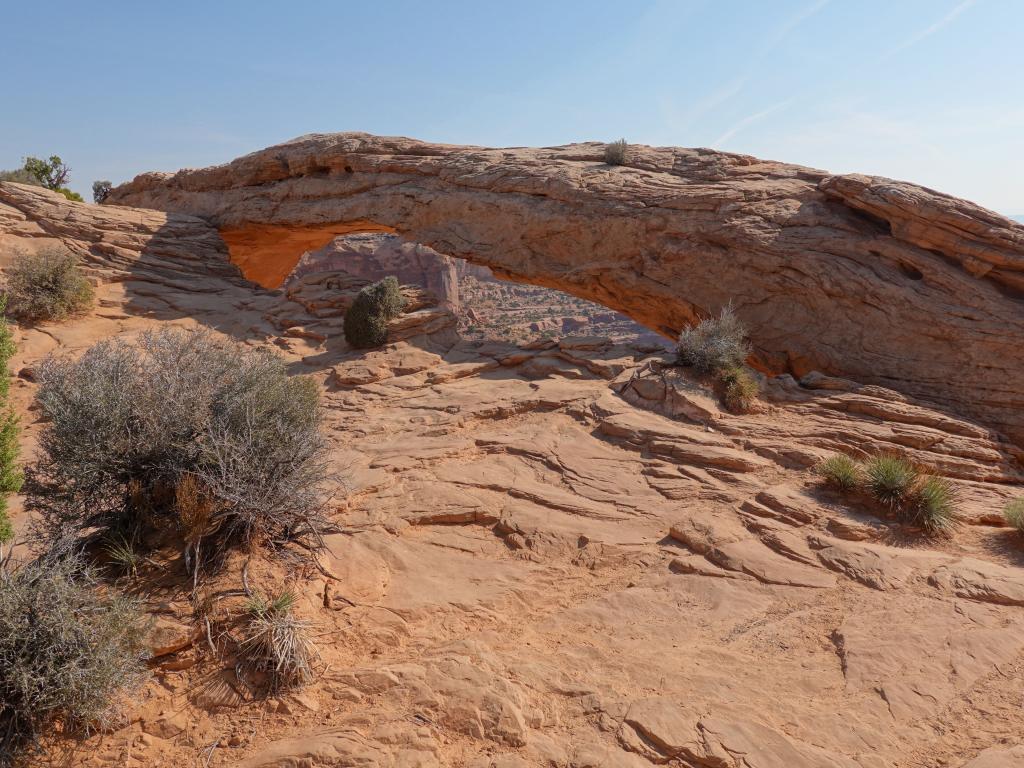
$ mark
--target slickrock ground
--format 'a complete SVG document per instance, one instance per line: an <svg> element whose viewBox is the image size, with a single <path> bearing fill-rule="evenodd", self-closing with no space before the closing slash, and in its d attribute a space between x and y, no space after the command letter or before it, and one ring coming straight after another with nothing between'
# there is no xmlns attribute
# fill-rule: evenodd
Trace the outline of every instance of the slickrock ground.
<svg viewBox="0 0 1024 768"><path fill-rule="evenodd" d="M335 465L348 479L320 571L254 555L248 578L263 589L293 583L323 655L319 679L302 692L267 698L254 693L235 674L231 652L244 554L203 588L213 601L209 641L176 557L160 557L138 582L158 617L153 680L129 707L123 728L91 737L69 757L73 765L324 768L328 766L638 768L661 764L703 768L988 768L1024 765L1024 544L998 521L1004 500L1024 493L1021 452L986 428L875 385L818 374L770 379L761 411L743 417L722 412L712 394L656 353L595 338L569 338L522 347L459 341L451 314L414 290L386 348L359 355L345 348L340 319L359 282L338 273L308 274L279 293L240 280L200 220L127 209L71 204L33 189L0 183L0 248L33 247L56 238L87 257L101 283L95 312L64 324L18 330L18 372L50 352L75 353L98 339L167 323L208 327L250 343L272 345L322 383ZM819 489L808 467L835 449L864 454L897 449L953 478L962 492L965 521L950 539L929 540ZM35 431L30 369L16 385L30 451Z"/></svg>
<svg viewBox="0 0 1024 768"><path fill-rule="evenodd" d="M246 274L266 285L279 285L301 254L351 230L391 231L443 253L492 267L498 274L563 290L620 311L672 338L699 313L707 314L732 301L751 330L765 369L802 376L814 370L893 388L976 417L1024 444L1024 355L1024 226L972 204L908 183L858 175L832 176L823 171L703 149L630 147L626 166L604 164L602 143L536 149L463 147L351 133L309 135L212 168L142 176L112 191L110 202L199 215L217 226Z"/></svg>

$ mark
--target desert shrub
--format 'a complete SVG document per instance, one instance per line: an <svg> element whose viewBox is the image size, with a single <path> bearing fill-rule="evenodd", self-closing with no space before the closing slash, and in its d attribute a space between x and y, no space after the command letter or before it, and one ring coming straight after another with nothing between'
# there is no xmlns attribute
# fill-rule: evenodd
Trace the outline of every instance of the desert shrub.
<svg viewBox="0 0 1024 768"><path fill-rule="evenodd" d="M26 157L23 170L36 179L42 186L55 191L60 191L67 183L71 170L62 160L59 156L54 155L47 159L42 159L34 157Z"/></svg>
<svg viewBox="0 0 1024 768"><path fill-rule="evenodd" d="M954 487L947 479L935 476L927 476L919 478L903 511L903 521L918 525L929 533L940 533L947 532L956 526L958 520L957 511L957 495Z"/></svg>
<svg viewBox="0 0 1024 768"><path fill-rule="evenodd" d="M72 314L88 308L92 304L93 288L80 272L76 257L62 248L51 247L34 254L23 254L17 257L7 271L7 310L15 317L22 321L31 322L63 319Z"/></svg>
<svg viewBox="0 0 1024 768"><path fill-rule="evenodd" d="M98 204L103 203L111 191L113 184L108 180L98 180L93 182L92 187L92 191L94 202Z"/></svg>
<svg viewBox="0 0 1024 768"><path fill-rule="evenodd" d="M0 181L5 181L36 186L43 186L41 182L24 168L10 170L4 170L0 171Z"/></svg>
<svg viewBox="0 0 1024 768"><path fill-rule="evenodd" d="M865 467L865 487L877 501L895 511L903 510L912 498L919 481L919 474L915 466L903 457L891 455L881 455L870 458Z"/></svg>
<svg viewBox="0 0 1024 768"><path fill-rule="evenodd" d="M758 382L748 370L741 366L735 366L719 371L718 375L724 386L724 403L729 410L735 413L746 413L750 411L760 392Z"/></svg>
<svg viewBox="0 0 1024 768"><path fill-rule="evenodd" d="M14 537L13 525L9 519L7 498L9 494L19 491L22 485L23 477L17 464L18 450L18 418L9 401L10 377L9 362L16 350L10 328L4 316L6 299L0 296L0 564L4 558L4 548Z"/></svg>
<svg viewBox="0 0 1024 768"><path fill-rule="evenodd" d="M145 628L136 602L115 592L100 588L89 571L73 559L60 561L37 561L12 571L0 570L0 766L15 766L37 742L59 722L65 734L106 724L114 713L119 695L140 683L144 674L144 650Z"/></svg>
<svg viewBox="0 0 1024 768"><path fill-rule="evenodd" d="M623 138L616 141L606 144L604 152L604 159L607 164L612 165L622 165L626 162L628 146L626 140Z"/></svg>
<svg viewBox="0 0 1024 768"><path fill-rule="evenodd" d="M64 196L70 201L80 202L84 202L83 197L78 193L73 191L65 187L54 190L58 192Z"/></svg>
<svg viewBox="0 0 1024 768"><path fill-rule="evenodd" d="M1008 524L1022 534L1024 534L1024 496L1007 502L1004 508L1004 518Z"/></svg>
<svg viewBox="0 0 1024 768"><path fill-rule="evenodd" d="M394 276L389 276L360 290L344 319L344 333L347 341L353 348L364 349L382 346L387 340L387 322L399 315L404 307L404 298L401 293L398 281Z"/></svg>
<svg viewBox="0 0 1024 768"><path fill-rule="evenodd" d="M713 317L702 320L694 327L684 329L680 335L677 346L677 360L681 365L693 367L699 371L706 373L712 373L742 366L750 351L746 338L746 330L730 305L726 305L721 311L718 317Z"/></svg>
<svg viewBox="0 0 1024 768"><path fill-rule="evenodd" d="M852 458L844 454L836 454L819 462L815 467L815 471L822 479L828 485L843 491L853 491L860 487L863 479L863 470L860 464Z"/></svg>
<svg viewBox="0 0 1024 768"><path fill-rule="evenodd" d="M57 549L76 548L96 537L175 531L198 556L201 542L212 541L216 553L232 542L316 536L322 521L325 443L320 433L319 389L311 378L289 376L283 360L271 351L251 349L209 333L167 329L143 335L135 346L121 339L102 340L76 359L50 357L38 366L38 401L47 422L40 437L40 456L27 470L26 506L37 513L36 535Z"/></svg>
<svg viewBox="0 0 1024 768"><path fill-rule="evenodd" d="M272 689L276 690L301 686L313 680L313 665L318 654L310 636L311 624L295 617L292 611L295 601L294 593L286 591L273 598L256 595L247 605L248 618L245 636L240 645L241 655L250 669L267 675Z"/></svg>

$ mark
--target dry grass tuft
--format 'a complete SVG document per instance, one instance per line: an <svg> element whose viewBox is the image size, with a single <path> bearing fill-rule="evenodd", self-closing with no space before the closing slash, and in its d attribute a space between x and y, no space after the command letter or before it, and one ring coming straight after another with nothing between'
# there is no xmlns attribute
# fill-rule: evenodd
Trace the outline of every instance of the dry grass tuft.
<svg viewBox="0 0 1024 768"><path fill-rule="evenodd" d="M240 646L241 654L247 666L254 671L267 674L272 690L300 687L312 681L314 674L314 664L319 654L310 636L311 624L294 616L292 609L296 600L294 593L286 591L272 598L257 596L251 599L247 606L248 619L246 635Z"/></svg>

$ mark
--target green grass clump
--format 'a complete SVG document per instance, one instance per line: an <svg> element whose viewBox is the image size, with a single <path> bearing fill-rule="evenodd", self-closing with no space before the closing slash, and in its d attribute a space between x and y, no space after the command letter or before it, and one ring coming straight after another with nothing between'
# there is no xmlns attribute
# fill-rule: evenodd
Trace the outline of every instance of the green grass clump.
<svg viewBox="0 0 1024 768"><path fill-rule="evenodd" d="M957 524L959 501L955 486L948 479L932 475L925 475L911 462L902 456L882 455L873 457L863 464L843 454L836 454L820 462L815 468L815 473L828 485L848 493L865 492L905 524L919 527L931 534L949 533ZM1024 526L1024 499L1018 516Z"/></svg>
<svg viewBox="0 0 1024 768"><path fill-rule="evenodd" d="M895 511L901 510L912 497L918 483L919 473L913 464L903 457L890 455L881 455L870 458L865 467L865 487L877 501Z"/></svg>
<svg viewBox="0 0 1024 768"><path fill-rule="evenodd" d="M735 413L746 413L750 411L760 392L759 385L753 375L745 368L741 366L735 366L720 371L718 375L724 386L724 403L729 410Z"/></svg>
<svg viewBox="0 0 1024 768"><path fill-rule="evenodd" d="M7 300L0 296L0 561L2 561L4 547L14 539L13 525L9 517L7 498L9 494L15 493L21 489L23 481L23 475L17 463L18 453L18 418L9 402L10 375L9 362L16 350L11 330L4 315Z"/></svg>
<svg viewBox="0 0 1024 768"><path fill-rule="evenodd" d="M103 550L107 557L112 568L122 574L133 577L137 575L139 566L142 561L142 556L132 541L122 535L118 535L110 538L103 546Z"/></svg>
<svg viewBox="0 0 1024 768"><path fill-rule="evenodd" d="M1016 529L1019 533L1024 534L1024 497L1011 500L1007 503L1004 509L1004 517L1007 523L1012 527Z"/></svg>
<svg viewBox="0 0 1024 768"><path fill-rule="evenodd" d="M955 488L947 479L935 476L927 476L920 479L914 488L903 514L905 521L918 525L929 533L940 533L947 532L956 526L958 520L957 511L957 496Z"/></svg>
<svg viewBox="0 0 1024 768"><path fill-rule="evenodd" d="M387 327L388 321L398 316L404 307L405 302L397 279L393 276L389 276L362 289L345 315L343 328L346 339L351 346L358 349L367 349L381 346L387 342Z"/></svg>
<svg viewBox="0 0 1024 768"><path fill-rule="evenodd" d="M843 491L854 491L861 486L863 479L863 468L856 460L844 454L836 454L816 464L815 471L823 480L826 484Z"/></svg>

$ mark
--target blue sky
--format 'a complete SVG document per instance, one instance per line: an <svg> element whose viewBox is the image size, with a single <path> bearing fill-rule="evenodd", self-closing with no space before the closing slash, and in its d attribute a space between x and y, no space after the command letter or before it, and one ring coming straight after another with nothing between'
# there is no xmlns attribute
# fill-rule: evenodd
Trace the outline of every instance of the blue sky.
<svg viewBox="0 0 1024 768"><path fill-rule="evenodd" d="M625 0L477 2L237 2L225 0L154 2L36 0L4 4L4 72L0 80L0 169L19 166L24 155L60 154L72 166L72 187L87 195L95 178L123 181L140 172L210 165L309 132L358 130L441 141L499 146L546 145L617 138L657 145L707 146L844 172L867 172L915 181L1012 215L1024 212L1024 0Z"/></svg>

